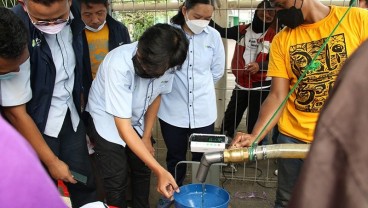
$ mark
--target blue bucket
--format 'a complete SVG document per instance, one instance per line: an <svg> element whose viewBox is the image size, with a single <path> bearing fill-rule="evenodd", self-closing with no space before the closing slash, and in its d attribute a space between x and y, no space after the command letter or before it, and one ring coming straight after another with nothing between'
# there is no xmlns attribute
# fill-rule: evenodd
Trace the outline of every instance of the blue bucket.
<svg viewBox="0 0 368 208"><path fill-rule="evenodd" d="M227 208L230 200L230 196L227 191L219 187L209 184L205 184L205 189L203 197L203 207L202 204L202 184L191 184L180 187L180 193L174 193L175 207L178 208Z"/></svg>

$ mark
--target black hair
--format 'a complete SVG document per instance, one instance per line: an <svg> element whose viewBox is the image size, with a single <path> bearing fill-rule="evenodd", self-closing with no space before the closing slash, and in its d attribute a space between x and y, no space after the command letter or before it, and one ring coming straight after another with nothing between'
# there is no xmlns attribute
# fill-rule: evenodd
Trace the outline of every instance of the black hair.
<svg viewBox="0 0 368 208"><path fill-rule="evenodd" d="M56 2L63 1L65 0L24 0L27 1L31 1L35 3L41 4L47 6L49 6Z"/></svg>
<svg viewBox="0 0 368 208"><path fill-rule="evenodd" d="M155 77L163 75L168 69L177 66L182 65L186 58L189 43L184 33L181 29L171 26L167 24L157 24L147 29L138 40L138 46L137 53L141 67L143 68L146 73Z"/></svg>
<svg viewBox="0 0 368 208"><path fill-rule="evenodd" d="M88 6L89 8L90 4L102 4L106 6L104 7L108 7L108 0L79 0L79 3L82 4L82 3L86 5L87 5L87 8Z"/></svg>
<svg viewBox="0 0 368 208"><path fill-rule="evenodd" d="M268 9L273 8L271 5L271 4L269 0L264 0L257 5L257 10L260 9L265 8L263 9Z"/></svg>
<svg viewBox="0 0 368 208"><path fill-rule="evenodd" d="M21 19L15 15L12 11L4 7L0 7L0 58L9 58L14 59L19 57L27 46L28 38L28 34L27 29Z"/></svg>
<svg viewBox="0 0 368 208"><path fill-rule="evenodd" d="M170 22L181 26L185 24L185 18L183 14L182 13L182 7L184 6L189 10L196 6L198 4L208 4L214 6L214 1L212 0L186 0L179 8L178 13L170 19Z"/></svg>
<svg viewBox="0 0 368 208"><path fill-rule="evenodd" d="M253 31L257 33L262 33L269 28L269 26L273 23L267 23L261 20L258 16L259 9L260 10L264 9L265 10L273 8L268 0L264 0L258 4L257 7L256 11L255 11L251 26ZM275 21L275 16L274 19Z"/></svg>

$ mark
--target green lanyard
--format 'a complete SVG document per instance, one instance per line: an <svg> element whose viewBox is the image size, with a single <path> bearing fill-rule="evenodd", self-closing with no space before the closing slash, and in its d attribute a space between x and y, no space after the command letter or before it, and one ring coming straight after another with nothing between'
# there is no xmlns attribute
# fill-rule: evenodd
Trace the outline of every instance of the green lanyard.
<svg viewBox="0 0 368 208"><path fill-rule="evenodd" d="M254 150L257 145L260 138L260 136L266 129L270 124L271 122L276 116L281 109L282 109L292 93L293 93L301 81L309 71L313 71L317 69L320 65L321 64L319 61L315 61L327 44L331 37L334 33L345 17L346 15L350 10L352 6L355 2L357 0L351 0L349 7L344 14L335 27L316 54L309 64L307 66L304 72L303 72L286 97L280 105L267 123L263 128L256 138L254 142L252 144L249 149L249 158L251 162L254 158Z"/></svg>

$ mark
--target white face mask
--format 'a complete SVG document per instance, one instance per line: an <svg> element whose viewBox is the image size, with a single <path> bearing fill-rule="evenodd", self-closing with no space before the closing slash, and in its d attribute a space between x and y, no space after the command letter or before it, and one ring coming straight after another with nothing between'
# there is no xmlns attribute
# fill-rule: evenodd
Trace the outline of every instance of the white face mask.
<svg viewBox="0 0 368 208"><path fill-rule="evenodd" d="M69 22L64 22L66 23L63 23L55 25L51 25L43 26L34 24L34 26L42 32L49 34L56 34L60 32L67 24Z"/></svg>
<svg viewBox="0 0 368 208"><path fill-rule="evenodd" d="M85 28L90 31L93 32L98 32L103 28L106 23L106 19L97 29L91 27L87 25L85 25Z"/></svg>
<svg viewBox="0 0 368 208"><path fill-rule="evenodd" d="M49 34L56 34L58 33L68 24L71 13L69 10L69 15L67 19L62 21L66 21L65 22L58 24L53 24L41 25L36 23L41 22L43 21L34 22L31 17L28 11L29 11L27 7L26 6L27 13L29 17L29 18L34 26L39 30L44 33ZM68 7L70 7L69 2L68 0L67 3Z"/></svg>
<svg viewBox="0 0 368 208"><path fill-rule="evenodd" d="M195 34L199 34L208 26L210 21L206 20L189 20L188 15L187 13L186 23L190 30Z"/></svg>
<svg viewBox="0 0 368 208"><path fill-rule="evenodd" d="M0 80L6 80L11 79L17 75L19 73L17 72L11 72L4 74L0 75Z"/></svg>

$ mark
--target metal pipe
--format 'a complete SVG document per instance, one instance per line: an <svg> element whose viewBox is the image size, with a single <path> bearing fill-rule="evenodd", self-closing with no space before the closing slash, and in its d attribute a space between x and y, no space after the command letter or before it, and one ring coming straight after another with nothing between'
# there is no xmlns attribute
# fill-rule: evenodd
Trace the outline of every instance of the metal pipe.
<svg viewBox="0 0 368 208"><path fill-rule="evenodd" d="M119 2L112 2L112 10L115 11L165 11L169 10L178 11L179 6L183 4L181 1L174 2L170 1L154 2L144 2L146 1L140 2L123 1ZM254 9L259 2L252 0L231 0L229 1L216 1L218 10L243 9L248 9L252 8ZM350 2L346 1L326 0L321 0L320 2L326 5L348 6Z"/></svg>
<svg viewBox="0 0 368 208"><path fill-rule="evenodd" d="M197 179L202 183L205 181L208 174L209 169L212 164L222 162L224 161L224 156L223 152L209 152L211 153L206 153L202 156L198 170L196 176Z"/></svg>
<svg viewBox="0 0 368 208"><path fill-rule="evenodd" d="M252 161L257 160L261 160L275 158L305 158L310 148L310 144L276 144L274 145L267 145L234 149L227 149L222 152L205 153L202 158L200 164L196 177L198 181L202 183L205 181L210 167L213 163L225 162L226 163L232 162L233 163Z"/></svg>

